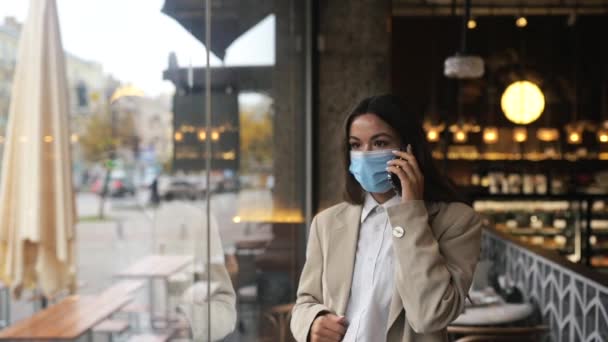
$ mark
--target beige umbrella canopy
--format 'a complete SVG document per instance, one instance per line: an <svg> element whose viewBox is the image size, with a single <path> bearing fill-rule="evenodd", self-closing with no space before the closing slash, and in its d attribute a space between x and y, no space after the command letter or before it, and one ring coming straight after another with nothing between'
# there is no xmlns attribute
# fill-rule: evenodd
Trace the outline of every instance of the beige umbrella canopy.
<svg viewBox="0 0 608 342"><path fill-rule="evenodd" d="M22 31L12 91L0 184L0 280L11 286L14 295L18 297L24 288L39 288L46 297L66 288L73 290L75 281L74 229L75 219L75 206L72 182L69 124L68 123L69 106L64 53L61 41L56 4L56 0L31 0L28 16Z"/></svg>

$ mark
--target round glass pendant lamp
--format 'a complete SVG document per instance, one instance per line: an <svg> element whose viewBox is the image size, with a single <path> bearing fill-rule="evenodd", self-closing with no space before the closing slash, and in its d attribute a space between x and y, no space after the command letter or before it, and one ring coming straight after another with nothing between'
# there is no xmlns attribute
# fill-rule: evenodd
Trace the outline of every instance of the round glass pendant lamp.
<svg viewBox="0 0 608 342"><path fill-rule="evenodd" d="M509 85L504 92L501 99L501 107L507 119L516 124L523 125L529 124L540 118L545 106L545 96L537 85L529 81L517 81Z"/></svg>

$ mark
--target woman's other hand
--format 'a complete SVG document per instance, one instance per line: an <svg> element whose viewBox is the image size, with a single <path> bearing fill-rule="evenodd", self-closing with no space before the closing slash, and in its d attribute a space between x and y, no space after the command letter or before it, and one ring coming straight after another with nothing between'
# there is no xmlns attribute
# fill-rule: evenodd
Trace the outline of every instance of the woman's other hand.
<svg viewBox="0 0 608 342"><path fill-rule="evenodd" d="M329 313L316 317L313 323L309 335L309 342L338 342L342 340L346 332L346 322L345 317Z"/></svg>

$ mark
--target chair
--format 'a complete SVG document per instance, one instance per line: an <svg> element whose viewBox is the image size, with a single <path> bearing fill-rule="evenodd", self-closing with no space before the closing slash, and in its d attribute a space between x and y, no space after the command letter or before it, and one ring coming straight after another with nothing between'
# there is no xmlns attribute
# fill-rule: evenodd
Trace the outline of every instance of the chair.
<svg viewBox="0 0 608 342"><path fill-rule="evenodd" d="M133 326L137 332L141 331L141 315L149 313L150 309L148 305L142 304L136 302L132 302L122 308L121 308L119 312L127 315L129 322L129 324Z"/></svg>
<svg viewBox="0 0 608 342"><path fill-rule="evenodd" d="M129 329L129 322L120 320L111 319L107 319L99 323L91 330L95 333L107 335L108 341L113 342L115 336L122 334Z"/></svg>
<svg viewBox="0 0 608 342"><path fill-rule="evenodd" d="M122 280L112 284L110 287L106 288L99 293L100 296L114 297L127 295L130 296L141 289L145 286L145 282L140 280ZM129 322L129 326L133 325L137 331L141 330L141 326L138 314L147 312L147 308L142 308L142 305L135 303L129 303L118 311L127 315Z"/></svg>
<svg viewBox="0 0 608 342"><path fill-rule="evenodd" d="M268 240L261 240L257 241L241 241L237 242L234 258L227 259L232 263L237 264L231 268L238 270L233 278L236 295L238 320L237 321L239 331L242 333L246 331L245 323L243 319L243 310L245 305L248 305L255 310L257 306L258 302L257 271L256 256L263 252L267 246L269 242Z"/></svg>
<svg viewBox="0 0 608 342"><path fill-rule="evenodd" d="M187 289L193 285L195 280L195 270L193 267L189 267L189 268L181 272L175 274L170 277L167 282L167 292L168 300L167 302L173 314L175 314L180 301L181 297Z"/></svg>
<svg viewBox="0 0 608 342"><path fill-rule="evenodd" d="M491 327L485 326L448 326L447 330L448 334L459 335L465 335L458 338L453 342L487 342L492 341L515 342L535 342L540 340L549 330L548 326L544 325L535 325L537 326L519 327Z"/></svg>
<svg viewBox="0 0 608 342"><path fill-rule="evenodd" d="M289 324L294 303L285 304L274 306L267 311L263 316L272 324L275 329L276 333L274 341L283 342L291 341L294 339L290 339Z"/></svg>

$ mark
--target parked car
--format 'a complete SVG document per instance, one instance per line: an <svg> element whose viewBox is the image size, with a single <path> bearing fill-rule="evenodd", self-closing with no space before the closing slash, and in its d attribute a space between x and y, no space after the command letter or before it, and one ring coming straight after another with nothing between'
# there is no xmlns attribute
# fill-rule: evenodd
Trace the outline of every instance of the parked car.
<svg viewBox="0 0 608 342"><path fill-rule="evenodd" d="M111 197L120 197L131 196L135 195L135 187L132 181L127 177L126 173L120 170L112 171L108 185L108 191L107 195ZM91 191L98 194L102 194L105 178L106 177L99 177L93 182L91 187Z"/></svg>
<svg viewBox="0 0 608 342"><path fill-rule="evenodd" d="M195 200L202 197L203 193L197 183L186 179L171 179L167 181L159 183L159 194L161 199L165 200L182 199L186 199Z"/></svg>

